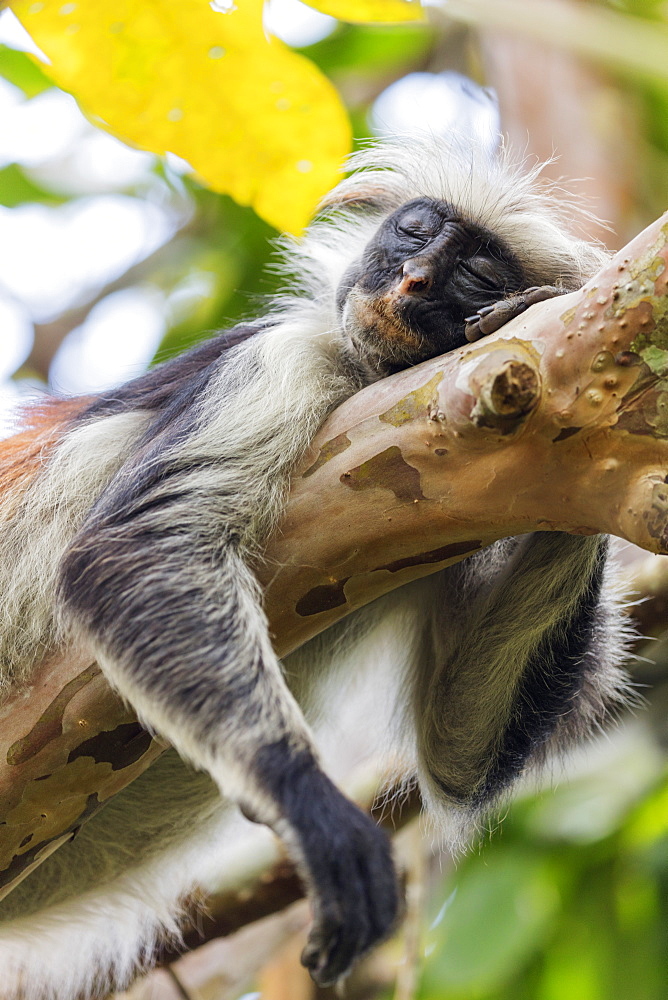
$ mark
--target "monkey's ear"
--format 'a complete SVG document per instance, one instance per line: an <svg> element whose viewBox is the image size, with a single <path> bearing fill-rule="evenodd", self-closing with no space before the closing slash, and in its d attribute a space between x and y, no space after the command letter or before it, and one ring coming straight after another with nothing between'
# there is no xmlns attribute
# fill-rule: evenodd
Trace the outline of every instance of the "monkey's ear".
<svg viewBox="0 0 668 1000"><path fill-rule="evenodd" d="M327 194L319 203L316 210L316 214L334 209L354 209L378 211L386 211L395 208L395 200L386 187L370 180L366 183L362 183L356 177L354 185L344 181Z"/></svg>

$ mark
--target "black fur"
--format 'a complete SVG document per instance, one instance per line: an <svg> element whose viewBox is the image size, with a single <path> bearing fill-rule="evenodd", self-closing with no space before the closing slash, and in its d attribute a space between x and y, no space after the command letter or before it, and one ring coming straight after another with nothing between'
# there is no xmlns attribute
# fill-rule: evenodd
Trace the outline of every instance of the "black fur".
<svg viewBox="0 0 668 1000"><path fill-rule="evenodd" d="M508 724L498 748L490 747L491 766L479 796L479 804L484 804L492 795L509 786L523 771L527 763L551 738L559 721L576 709L577 700L590 667L587 660L596 626L596 611L600 601L604 569L609 546L607 537L601 536L593 541L597 548L597 556L590 576L581 581L582 591L569 616L543 636L535 652L525 668L516 693L514 706ZM573 544L573 536L565 536L565 544Z"/></svg>
<svg viewBox="0 0 668 1000"><path fill-rule="evenodd" d="M279 805L289 828L300 831L298 850L307 886L312 889L319 928L318 936L312 938L303 956L304 963L321 987L333 984L347 971L353 961L390 932L398 916L399 894L393 871L391 848L386 833L369 823L367 817L339 791L317 766L311 754L304 751L293 752L288 741L284 739L258 749L256 764L266 790Z"/></svg>

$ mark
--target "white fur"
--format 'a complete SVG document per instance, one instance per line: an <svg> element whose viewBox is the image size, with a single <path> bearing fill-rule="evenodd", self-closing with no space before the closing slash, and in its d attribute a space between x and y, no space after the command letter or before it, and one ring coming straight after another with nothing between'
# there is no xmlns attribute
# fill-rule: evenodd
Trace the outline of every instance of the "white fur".
<svg viewBox="0 0 668 1000"><path fill-rule="evenodd" d="M78 428L67 435L48 460L48 465L36 481L22 495L18 507L14 493L6 492L0 496L0 654L0 695L10 686L25 679L37 660L57 644L54 625L54 595L60 561L65 550L101 490L131 452L133 444L144 430L148 419L146 414L129 413Z"/></svg>

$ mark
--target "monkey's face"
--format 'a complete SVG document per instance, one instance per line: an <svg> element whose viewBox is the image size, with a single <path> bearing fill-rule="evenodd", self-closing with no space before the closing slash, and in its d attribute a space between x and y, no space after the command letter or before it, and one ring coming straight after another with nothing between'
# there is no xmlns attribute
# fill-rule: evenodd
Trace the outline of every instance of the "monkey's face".
<svg viewBox="0 0 668 1000"><path fill-rule="evenodd" d="M518 259L492 232L465 219L444 201L420 197L405 204L384 220L359 260L346 272L337 292L337 304L341 313L343 329L353 353L369 371L379 377L450 350L465 343L465 318L529 284Z"/></svg>

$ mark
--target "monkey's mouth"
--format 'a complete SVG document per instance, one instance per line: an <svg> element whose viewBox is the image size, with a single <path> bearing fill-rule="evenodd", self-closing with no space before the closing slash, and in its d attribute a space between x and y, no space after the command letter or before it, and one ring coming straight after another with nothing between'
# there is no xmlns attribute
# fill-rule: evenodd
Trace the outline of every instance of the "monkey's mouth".
<svg viewBox="0 0 668 1000"><path fill-rule="evenodd" d="M348 294L342 316L343 329L356 355L364 358L386 374L415 364L451 350L466 343L463 316L460 322L454 322L452 306L436 297L405 296L395 287L381 293L370 293L355 285Z"/></svg>
<svg viewBox="0 0 668 1000"><path fill-rule="evenodd" d="M402 309L401 297L392 291L384 295L370 295L358 287L354 287L350 292L345 303L342 320L344 331L353 343L371 352L378 353L389 357L422 354L426 346L422 334L407 322Z"/></svg>

